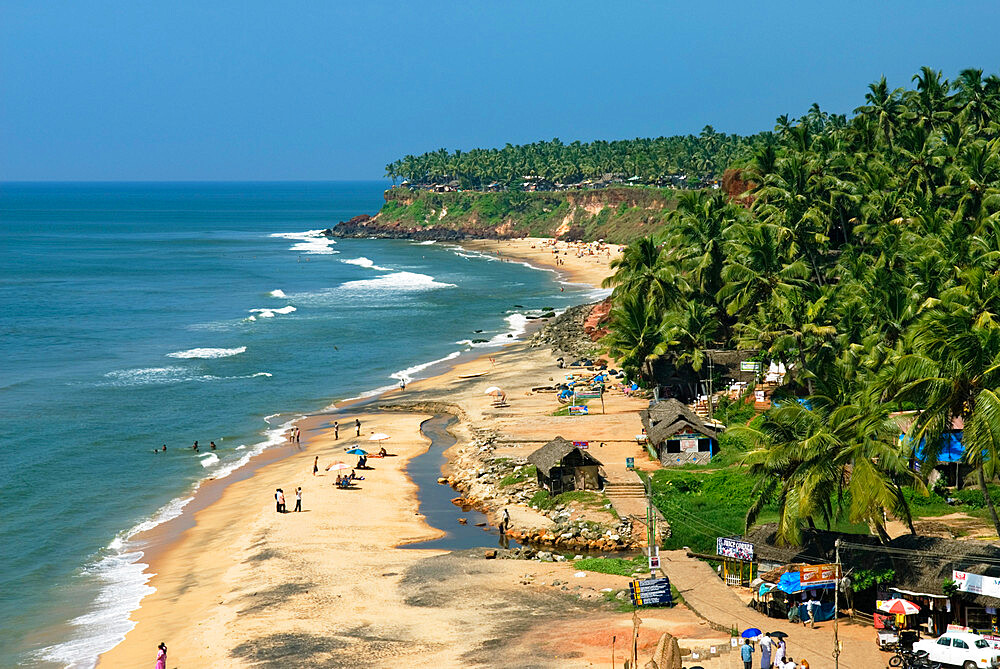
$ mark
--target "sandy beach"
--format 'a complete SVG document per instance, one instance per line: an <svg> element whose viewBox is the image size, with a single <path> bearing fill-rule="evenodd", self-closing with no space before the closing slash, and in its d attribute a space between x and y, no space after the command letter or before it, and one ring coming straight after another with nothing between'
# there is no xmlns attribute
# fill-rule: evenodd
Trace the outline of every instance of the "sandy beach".
<svg viewBox="0 0 1000 669"><path fill-rule="evenodd" d="M336 415L343 427L335 440L329 416L315 416L300 423L302 443L281 448L230 481L202 487L214 499L208 504L195 502L173 536L145 537L154 592L132 616L136 626L121 644L102 656L99 667L140 667L149 664L157 643L164 641L170 650L170 667L389 666L405 661L408 666L586 666L607 660L611 636L625 637L632 619L604 600L601 589L623 587L627 578L589 572L577 577L570 563L486 559L482 549L454 552L398 548L442 535L419 515L416 485L404 474L407 462L429 448L418 427L433 413L450 409L463 419L453 429L461 451L474 429L488 426L510 436L501 447L513 454L528 452L556 434L585 431L590 438L607 441L616 461L639 451L629 436L635 433L642 401L622 397L583 428L578 418L552 416L553 396L532 395L529 387L560 372L550 352L518 343L459 364L444 373L382 396L379 410ZM337 489L326 466L339 460L352 466L357 458L343 452L356 443L354 418L362 420L361 444L375 431L391 435L385 446L394 457L372 458L354 490ZM668 629L682 638L716 640L721 636L688 611L646 611L642 647L648 648ZM538 240L471 242L468 247L553 268L555 255ZM558 268L568 281L598 283L606 275L608 258L568 254ZM482 392L483 384L499 384L509 392L510 407L497 410ZM516 524L543 523L529 508L512 512ZM273 497L276 487L285 491L289 513L277 514ZM303 512L291 512L297 486L303 488ZM318 476L311 475L315 456L322 467Z"/></svg>

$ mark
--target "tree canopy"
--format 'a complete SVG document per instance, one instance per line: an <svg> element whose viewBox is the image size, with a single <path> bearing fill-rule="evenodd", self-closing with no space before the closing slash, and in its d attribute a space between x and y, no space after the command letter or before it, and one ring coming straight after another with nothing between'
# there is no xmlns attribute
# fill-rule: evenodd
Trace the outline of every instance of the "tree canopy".
<svg viewBox="0 0 1000 669"><path fill-rule="evenodd" d="M747 348L788 367L782 407L770 410L760 426L741 429L755 447L745 460L758 482L758 503L747 522L767 503L779 506L779 536L795 542L799 526L846 515L884 535L883 512L909 523L903 486L923 488L911 465L917 443L925 442L921 457L936 463L938 438L956 417L964 420L965 457L975 468L991 510L986 481L1000 474L1000 88L1000 78L975 69L964 70L954 82L926 66L912 78L913 88L891 88L884 78L871 84L851 119L829 115L815 105L800 119L779 118L773 131L749 145L750 155L731 158L752 187L746 199L732 203L716 190L685 193L662 235L629 248L610 283L615 287L607 347L633 376L650 381L652 359L696 360L710 348ZM906 441L888 413L901 407L920 410Z"/></svg>

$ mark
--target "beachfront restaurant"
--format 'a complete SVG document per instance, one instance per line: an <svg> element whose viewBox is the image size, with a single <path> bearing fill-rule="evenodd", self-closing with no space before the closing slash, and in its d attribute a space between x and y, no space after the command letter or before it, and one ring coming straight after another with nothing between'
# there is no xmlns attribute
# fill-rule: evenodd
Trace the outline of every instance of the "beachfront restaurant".
<svg viewBox="0 0 1000 669"><path fill-rule="evenodd" d="M603 482L600 470L602 463L580 446L559 436L527 456L527 462L536 467L538 485L553 495L570 490L601 490Z"/></svg>
<svg viewBox="0 0 1000 669"><path fill-rule="evenodd" d="M719 430L705 422L686 405L676 399L671 398L651 403L648 408L640 412L640 417L647 436L647 446L651 456L656 457L665 466L677 466L685 464L707 464L718 451L718 438Z"/></svg>

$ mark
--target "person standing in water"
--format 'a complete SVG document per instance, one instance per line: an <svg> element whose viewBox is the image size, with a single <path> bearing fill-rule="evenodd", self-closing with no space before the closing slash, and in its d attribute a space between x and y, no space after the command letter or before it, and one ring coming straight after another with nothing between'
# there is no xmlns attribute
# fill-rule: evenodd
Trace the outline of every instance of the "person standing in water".
<svg viewBox="0 0 1000 669"><path fill-rule="evenodd" d="M313 472L313 476L316 476L318 472L318 455L314 457Z"/></svg>
<svg viewBox="0 0 1000 669"><path fill-rule="evenodd" d="M210 444L210 449L214 451L217 448L215 443L213 442L215 441L211 441Z"/></svg>
<svg viewBox="0 0 1000 669"><path fill-rule="evenodd" d="M195 452L198 452L199 449L198 440L194 441L193 447L192 447Z"/></svg>
<svg viewBox="0 0 1000 669"><path fill-rule="evenodd" d="M360 437L361 423L360 419L356 419L355 423L356 429L356 437Z"/></svg>
<svg viewBox="0 0 1000 669"><path fill-rule="evenodd" d="M155 669L166 669L167 655L167 648L165 643L161 642L158 646L158 650L157 655Z"/></svg>
<svg viewBox="0 0 1000 669"><path fill-rule="evenodd" d="M301 487L297 487L296 492L296 502L294 510L296 512L302 512L302 491Z"/></svg>

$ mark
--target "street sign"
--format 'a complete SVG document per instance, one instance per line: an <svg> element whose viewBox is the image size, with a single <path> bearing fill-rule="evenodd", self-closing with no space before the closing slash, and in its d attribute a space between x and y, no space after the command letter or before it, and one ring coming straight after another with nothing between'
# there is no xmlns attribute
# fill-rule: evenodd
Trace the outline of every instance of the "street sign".
<svg viewBox="0 0 1000 669"><path fill-rule="evenodd" d="M635 606L663 605L668 605L673 603L670 588L669 578L663 578L640 580L633 580L630 585L629 591L630 599Z"/></svg>
<svg viewBox="0 0 1000 669"><path fill-rule="evenodd" d="M660 568L659 547L657 546L650 550L650 553L648 557L649 567L649 572L654 572Z"/></svg>

